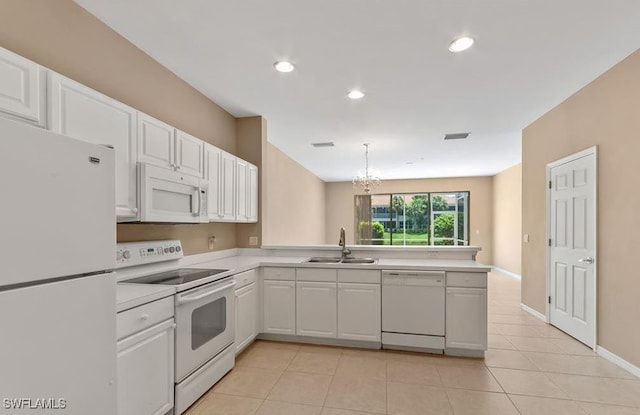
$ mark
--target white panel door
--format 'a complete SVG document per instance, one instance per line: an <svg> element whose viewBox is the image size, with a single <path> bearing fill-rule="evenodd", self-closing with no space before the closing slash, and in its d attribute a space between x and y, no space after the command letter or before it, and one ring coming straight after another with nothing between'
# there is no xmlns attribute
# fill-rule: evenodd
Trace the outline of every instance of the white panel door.
<svg viewBox="0 0 640 415"><path fill-rule="evenodd" d="M34 62L0 47L0 112L7 114L9 118L24 120L40 126L45 126L45 88L44 69Z"/></svg>
<svg viewBox="0 0 640 415"><path fill-rule="evenodd" d="M207 192L208 202L207 206L210 221L219 221L222 215L221 211L222 207L222 200L221 195L222 191L221 182L221 163L222 151L218 148L205 142L205 179L208 184L208 194Z"/></svg>
<svg viewBox="0 0 640 415"><path fill-rule="evenodd" d="M250 163L248 166L247 190L248 200L247 212L248 216L248 222L258 222L258 205L259 203L258 198L259 194L258 189L258 167Z"/></svg>
<svg viewBox="0 0 640 415"><path fill-rule="evenodd" d="M344 339L370 341L381 341L381 288L379 284L338 283L338 338Z"/></svg>
<svg viewBox="0 0 640 415"><path fill-rule="evenodd" d="M236 222L248 222L248 197L247 193L248 165L246 161L238 158L236 162Z"/></svg>
<svg viewBox="0 0 640 415"><path fill-rule="evenodd" d="M294 281L265 280L263 284L263 328L265 333L285 334L294 335L296 332L296 290Z"/></svg>
<svg viewBox="0 0 640 415"><path fill-rule="evenodd" d="M136 126L136 110L83 85L50 71L48 81L48 97L49 127L54 132L96 144L111 146L115 149L116 213L119 221L134 220L137 216L136 145L137 141Z"/></svg>
<svg viewBox="0 0 640 415"><path fill-rule="evenodd" d="M138 161L155 165L161 167L172 169L175 167L175 128L163 122L141 112L138 112Z"/></svg>
<svg viewBox="0 0 640 415"><path fill-rule="evenodd" d="M179 130L176 130L176 139L175 148L176 152L175 156L176 160L176 169L182 173L192 175L200 178L204 178L204 159L203 155L204 147L204 142L197 138Z"/></svg>
<svg viewBox="0 0 640 415"><path fill-rule="evenodd" d="M221 219L227 221L235 221L236 217L236 157L226 152L222 152L221 184L222 188L221 197L222 214Z"/></svg>
<svg viewBox="0 0 640 415"><path fill-rule="evenodd" d="M118 415L164 415L174 407L174 348L174 320L171 319L118 342Z"/></svg>
<svg viewBox="0 0 640 415"><path fill-rule="evenodd" d="M487 290L483 288L452 288L450 287L446 289L446 327L445 342L447 348L482 350L487 350Z"/></svg>
<svg viewBox="0 0 640 415"><path fill-rule="evenodd" d="M296 334L303 336L324 337L337 338L337 287L336 283L317 282L296 282Z"/></svg>
<svg viewBox="0 0 640 415"><path fill-rule="evenodd" d="M256 282L235 291L236 301L236 317L235 340L236 354L248 346L253 340L257 333L257 289Z"/></svg>
<svg viewBox="0 0 640 415"><path fill-rule="evenodd" d="M595 299L596 215L596 157L595 152L557 164L551 163L549 170L550 187L549 192L549 236L550 240L549 255L549 311L550 323L591 347L595 346L596 303Z"/></svg>

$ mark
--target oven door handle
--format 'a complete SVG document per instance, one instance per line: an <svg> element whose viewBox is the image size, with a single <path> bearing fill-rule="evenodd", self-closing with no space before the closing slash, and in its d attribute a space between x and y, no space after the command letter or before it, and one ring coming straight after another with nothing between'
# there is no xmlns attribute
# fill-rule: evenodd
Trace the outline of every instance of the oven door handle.
<svg viewBox="0 0 640 415"><path fill-rule="evenodd" d="M213 289L208 289L200 290L195 293L177 297L177 304L181 305L197 301L204 298L208 297L226 290L232 288L236 285L236 281L232 279L231 281L223 285L217 287Z"/></svg>

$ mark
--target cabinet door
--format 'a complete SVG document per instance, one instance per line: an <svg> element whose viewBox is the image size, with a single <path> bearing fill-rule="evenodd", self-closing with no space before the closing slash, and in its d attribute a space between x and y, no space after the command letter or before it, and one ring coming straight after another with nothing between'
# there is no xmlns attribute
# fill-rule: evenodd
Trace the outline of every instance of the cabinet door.
<svg viewBox="0 0 640 415"><path fill-rule="evenodd" d="M226 152L222 152L221 161L222 159L221 180L222 190L220 194L221 198L222 214L221 219L228 221L234 221L236 217L236 157Z"/></svg>
<svg viewBox="0 0 640 415"><path fill-rule="evenodd" d="M9 118L26 121L44 127L45 123L45 113L44 109L45 99L45 88L44 69L37 64L21 56L0 47L0 112Z"/></svg>
<svg viewBox="0 0 640 415"><path fill-rule="evenodd" d="M161 167L172 169L175 167L175 160L174 156L175 150L175 128L163 122L141 112L138 112L138 138L139 142L138 149L138 161L155 165Z"/></svg>
<svg viewBox="0 0 640 415"><path fill-rule="evenodd" d="M174 321L172 319L118 342L117 366L118 376L117 382L118 398L118 415L164 415L174 407Z"/></svg>
<svg viewBox="0 0 640 415"><path fill-rule="evenodd" d="M253 341L257 333L256 329L257 325L257 295L256 282L235 291L236 316L235 339L236 354L243 350Z"/></svg>
<svg viewBox="0 0 640 415"><path fill-rule="evenodd" d="M205 178L208 183L208 213L210 221L214 221L219 220L222 215L221 210L221 161L222 151L216 147L207 143L205 145Z"/></svg>
<svg viewBox="0 0 640 415"><path fill-rule="evenodd" d="M296 315L297 327L296 334L304 336L337 338L337 302L336 283L314 282L296 282Z"/></svg>
<svg viewBox="0 0 640 415"><path fill-rule="evenodd" d="M379 284L338 283L338 338L354 340L373 341L381 341L381 288Z"/></svg>
<svg viewBox="0 0 640 415"><path fill-rule="evenodd" d="M295 335L296 318L295 320L296 311L295 307L296 301L296 290L294 281L285 281L265 280L263 285L264 289L263 300L264 309L263 316L263 325L265 333L287 334L291 335Z"/></svg>
<svg viewBox="0 0 640 415"><path fill-rule="evenodd" d="M135 152L137 139L136 130L136 110L67 78L55 73L49 72L49 87L48 102L50 129L54 132L97 144L110 146L115 149L115 158L116 214L119 221L135 220L137 213L137 200L136 159Z"/></svg>
<svg viewBox="0 0 640 415"><path fill-rule="evenodd" d="M203 160L204 142L197 138L179 130L176 130L176 169L182 173L192 175L200 178L204 178Z"/></svg>
<svg viewBox="0 0 640 415"><path fill-rule="evenodd" d="M446 288L446 348L452 348L482 350L487 350L487 290L476 288Z"/></svg>
<svg viewBox="0 0 640 415"><path fill-rule="evenodd" d="M248 221L247 208L248 204L247 191L247 178L248 166L247 162L241 159L237 159L236 164L236 222L244 222Z"/></svg>
<svg viewBox="0 0 640 415"><path fill-rule="evenodd" d="M249 222L258 222L258 195L259 197L258 188L258 169L256 165L249 164L248 169L247 191L248 197L248 205L247 209Z"/></svg>

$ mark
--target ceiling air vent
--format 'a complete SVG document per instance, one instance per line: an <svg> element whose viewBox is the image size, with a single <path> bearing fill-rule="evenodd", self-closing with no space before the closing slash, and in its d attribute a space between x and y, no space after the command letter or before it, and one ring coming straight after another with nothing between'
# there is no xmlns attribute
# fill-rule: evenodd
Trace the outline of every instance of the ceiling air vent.
<svg viewBox="0 0 640 415"><path fill-rule="evenodd" d="M470 133L455 133L451 134L447 134L444 136L444 140L452 140L465 139L469 137Z"/></svg>
<svg viewBox="0 0 640 415"><path fill-rule="evenodd" d="M318 148L329 147L333 147L335 146L334 142L319 142L315 143L312 143L312 146Z"/></svg>

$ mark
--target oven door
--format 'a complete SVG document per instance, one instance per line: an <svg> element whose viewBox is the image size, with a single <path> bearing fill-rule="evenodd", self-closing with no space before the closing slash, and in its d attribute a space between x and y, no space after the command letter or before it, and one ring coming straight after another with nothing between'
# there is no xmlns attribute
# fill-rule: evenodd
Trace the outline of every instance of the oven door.
<svg viewBox="0 0 640 415"><path fill-rule="evenodd" d="M236 283L232 276L213 283L177 294L176 299L176 382L180 382L184 378L234 342L234 288Z"/></svg>
<svg viewBox="0 0 640 415"><path fill-rule="evenodd" d="M208 221L207 203L208 195L207 183L198 178L144 163L139 163L140 221L145 222L199 223Z"/></svg>

